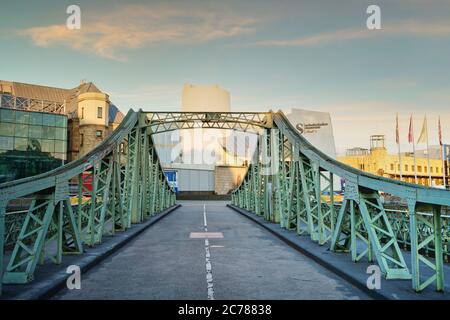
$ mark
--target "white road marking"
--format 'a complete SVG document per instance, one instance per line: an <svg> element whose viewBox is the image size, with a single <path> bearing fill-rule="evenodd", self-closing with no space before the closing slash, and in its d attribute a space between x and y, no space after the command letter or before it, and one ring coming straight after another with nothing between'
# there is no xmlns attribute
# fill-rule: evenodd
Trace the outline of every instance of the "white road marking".
<svg viewBox="0 0 450 320"><path fill-rule="evenodd" d="M205 250L206 272L207 290L208 296L208 300L214 300L214 292L213 281L212 268L210 259L210 255L209 242L208 238L205 238ZM204 228L206 234L208 232L207 227L206 209L206 205L204 203L203 219L204 217Z"/></svg>
<svg viewBox="0 0 450 320"><path fill-rule="evenodd" d="M223 238L223 233L221 232L191 232L189 237L194 239L197 238Z"/></svg>

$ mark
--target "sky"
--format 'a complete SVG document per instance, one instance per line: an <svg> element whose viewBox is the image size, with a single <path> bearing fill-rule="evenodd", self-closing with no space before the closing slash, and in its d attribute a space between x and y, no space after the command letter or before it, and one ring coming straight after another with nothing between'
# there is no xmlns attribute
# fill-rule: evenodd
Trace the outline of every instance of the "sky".
<svg viewBox="0 0 450 320"><path fill-rule="evenodd" d="M88 1L43 0L37 1L0 1L0 79L67 88L74 88L82 79L94 82L124 112L130 110L180 110L182 88L185 83L202 84L217 84L230 91L232 111L260 111L296 108L325 111L331 114L338 153L355 146L368 147L370 134L385 134L388 148L395 152L395 115L399 113L401 145L402 151L411 151L411 146L407 141L409 118L413 114L415 137L419 135L425 113L428 119L430 145L437 145L437 118L441 117L444 142L450 143L450 0L413 0L367 1L363 0L257 1L193 1L189 0L139 1L92 0ZM66 26L67 6L77 4L81 10L81 30L69 30ZM367 30L367 6L377 4L381 10L381 30Z"/></svg>

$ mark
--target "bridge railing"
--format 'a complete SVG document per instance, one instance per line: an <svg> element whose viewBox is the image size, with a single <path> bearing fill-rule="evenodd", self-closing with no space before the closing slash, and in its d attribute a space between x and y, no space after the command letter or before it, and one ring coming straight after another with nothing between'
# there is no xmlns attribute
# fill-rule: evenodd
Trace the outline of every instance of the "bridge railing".
<svg viewBox="0 0 450 320"><path fill-rule="evenodd" d="M266 130L260 138L256 156L240 186L232 193L232 203L236 206L264 217L265 219L279 224L283 228L295 231L300 235L309 235L311 239L321 245L328 245L333 252L349 252L353 261L357 262L364 258L379 265L381 271L387 279L411 279L413 290L420 291L433 283L438 291L444 290L443 271L444 256L447 257L448 219L443 213L450 205L450 191L430 188L371 175L340 163L324 154L309 143L289 122L281 111L273 115L274 127ZM393 195L402 199L407 205L407 212L400 215L387 211L381 193ZM343 179L346 183L341 207L337 208L334 199L334 183L335 179ZM400 245L410 253L410 261L406 264L403 251ZM329 200L324 200L324 194L329 196Z"/></svg>
<svg viewBox="0 0 450 320"><path fill-rule="evenodd" d="M104 235L113 235L130 227L132 223L138 223L166 209L175 204L175 195L164 174L147 128L142 125L142 111L136 112L130 110L119 127L104 141L96 148L81 158L56 169L36 176L0 184L0 275L1 283L26 283L33 280L36 266L49 260L57 264L61 263L65 254L83 254L83 246L92 246L101 243ZM10 208L19 206L25 209L13 213ZM75 195L69 184L78 186ZM2 271L5 262L6 270Z"/></svg>

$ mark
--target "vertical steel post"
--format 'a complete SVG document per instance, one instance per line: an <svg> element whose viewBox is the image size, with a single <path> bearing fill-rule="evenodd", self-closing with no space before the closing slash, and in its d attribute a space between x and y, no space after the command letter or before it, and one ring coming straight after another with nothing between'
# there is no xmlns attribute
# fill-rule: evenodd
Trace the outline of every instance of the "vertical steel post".
<svg viewBox="0 0 450 320"><path fill-rule="evenodd" d="M60 200L58 206L58 214L57 218L58 222L57 246L56 263L59 264L62 262L63 242L63 233L64 217L64 213L63 200Z"/></svg>
<svg viewBox="0 0 450 320"><path fill-rule="evenodd" d="M353 200L349 200L350 214L350 218L351 238L351 253L353 263L358 261L357 256L357 246L356 229L355 208L355 204Z"/></svg>
<svg viewBox="0 0 450 320"><path fill-rule="evenodd" d="M444 291L444 278L443 265L442 238L441 215L441 207L434 205L433 208L433 215L434 237L435 256L436 274L436 290L440 292Z"/></svg>
<svg viewBox="0 0 450 320"><path fill-rule="evenodd" d="M149 137L144 129L143 138L143 143L142 150L140 156L142 157L141 161L141 165L140 196L138 208L139 216L139 221L142 221L148 214L148 212L145 204L146 202L148 183L148 178L149 152L149 141L150 137Z"/></svg>
<svg viewBox="0 0 450 320"><path fill-rule="evenodd" d="M316 238L319 244L322 245L325 243L325 229L323 216L322 212L321 197L321 177L319 164L313 161L312 166L312 170L314 179L314 183L317 211L317 233Z"/></svg>
<svg viewBox="0 0 450 320"><path fill-rule="evenodd" d="M262 159L261 172L263 181L264 191L263 198L264 196L264 217L266 220L270 220L271 212L271 205L270 198L271 196L269 184L270 166L271 166L270 159L270 153L268 141L270 140L270 131L267 129L265 129L261 137L262 145L261 143L262 153ZM239 194L243 193L240 189ZM238 197L241 198L241 196Z"/></svg>
<svg viewBox="0 0 450 320"><path fill-rule="evenodd" d="M79 231L81 235L83 231L82 226L82 211L83 191L83 185L84 181L83 177L83 173L80 173L78 176L78 185L77 210L77 214L76 214L78 230L80 230Z"/></svg>
<svg viewBox="0 0 450 320"><path fill-rule="evenodd" d="M329 180L330 186L330 199L331 203L330 222L330 233L333 234L335 224L336 214L335 210L334 191L334 174L330 172Z"/></svg>
<svg viewBox="0 0 450 320"><path fill-rule="evenodd" d="M280 221L281 201L280 179L279 175L280 165L280 158L279 137L279 133L277 129L272 128L270 131L270 151L271 149L270 157L272 188L271 196L273 205L273 209L271 219L272 222L279 223Z"/></svg>
<svg viewBox="0 0 450 320"><path fill-rule="evenodd" d="M89 214L88 233L90 237L88 241L89 246L94 246L95 242L96 231L95 228L95 211L97 200L97 191L100 178L101 166L101 159L100 162L94 164L93 168L92 181L92 187L91 204L89 210Z"/></svg>
<svg viewBox="0 0 450 320"><path fill-rule="evenodd" d="M140 128L136 128L136 134L134 144L134 150L133 155L134 159L128 159L133 162L132 173L131 185L130 187L131 191L129 195L129 202L130 200L129 208L131 216L131 223L138 223L139 221L138 203L139 199L139 185L140 161L140 156L141 132Z"/></svg>
<svg viewBox="0 0 450 320"><path fill-rule="evenodd" d="M415 291L420 291L420 270L419 265L420 261L419 258L418 245L417 222L416 214L415 210L416 202L411 200L412 201L408 201L409 224L410 236L411 267L412 279L412 286Z"/></svg>

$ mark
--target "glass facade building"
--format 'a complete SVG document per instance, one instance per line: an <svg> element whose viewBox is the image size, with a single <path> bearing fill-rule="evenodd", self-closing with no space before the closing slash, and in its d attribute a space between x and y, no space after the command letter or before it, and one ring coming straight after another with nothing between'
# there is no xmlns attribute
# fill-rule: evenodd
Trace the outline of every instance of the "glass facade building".
<svg viewBox="0 0 450 320"><path fill-rule="evenodd" d="M67 116L62 114L48 113L29 111L25 111L7 108L0 108L0 183L30 176L51 170L64 164L67 156Z"/></svg>

